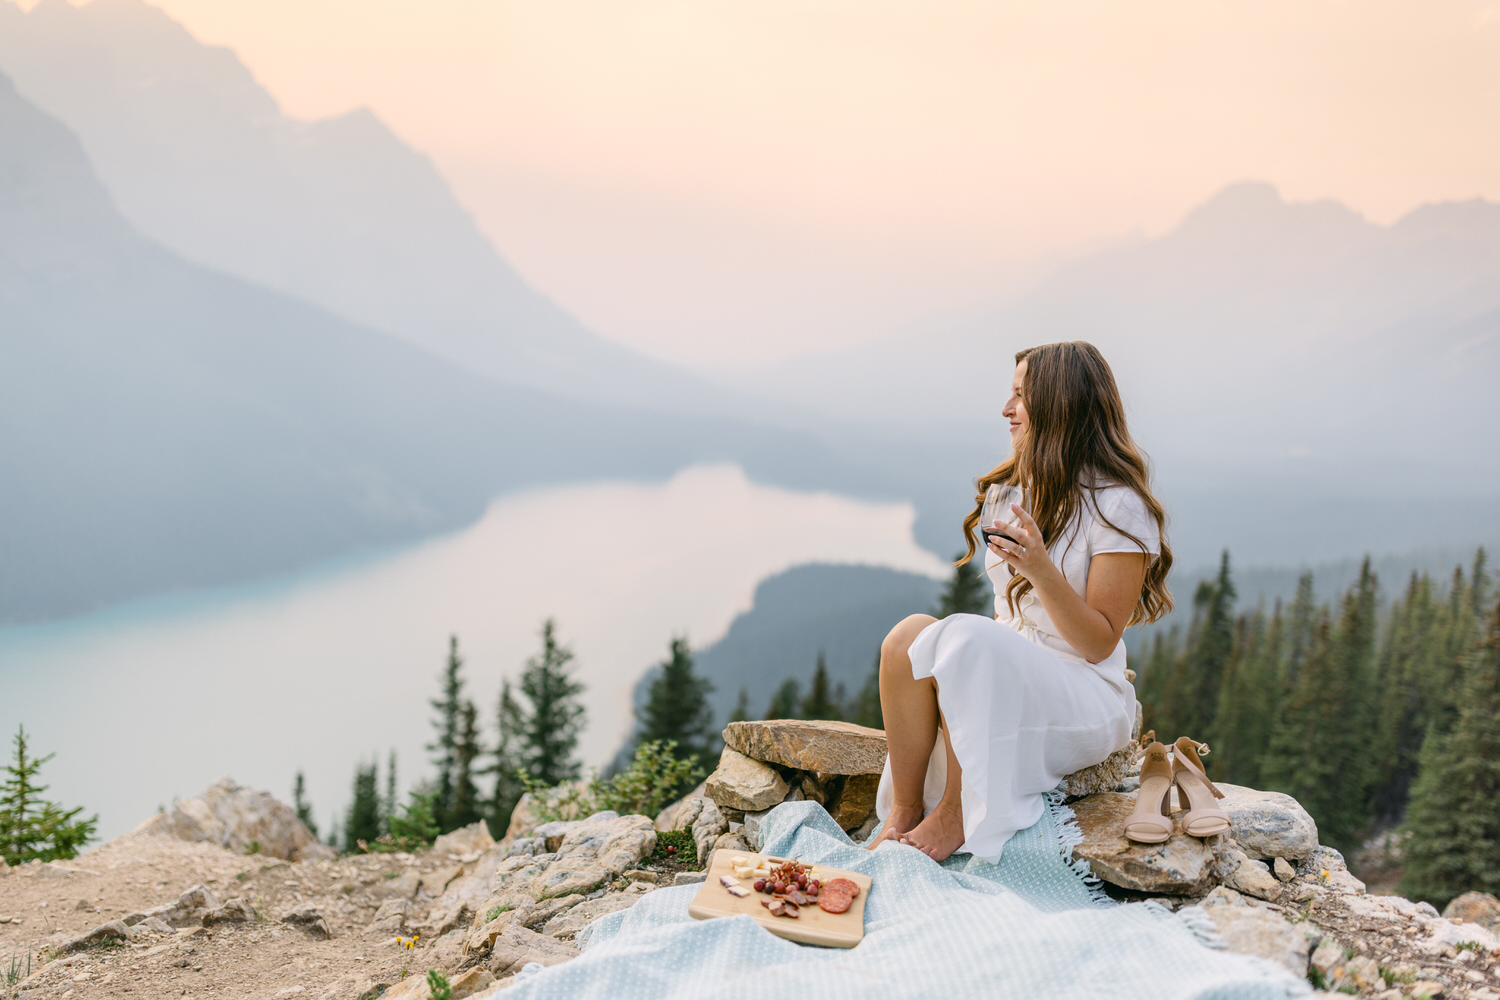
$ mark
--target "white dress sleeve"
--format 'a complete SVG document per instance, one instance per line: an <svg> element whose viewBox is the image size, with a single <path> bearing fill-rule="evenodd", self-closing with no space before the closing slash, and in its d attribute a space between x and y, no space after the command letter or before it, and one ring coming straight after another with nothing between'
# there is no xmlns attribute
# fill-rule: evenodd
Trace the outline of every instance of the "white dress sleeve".
<svg viewBox="0 0 1500 1000"><path fill-rule="evenodd" d="M1137 553L1144 551L1154 560L1160 553L1160 534L1156 523L1139 494L1129 488L1115 486L1094 493L1097 509L1092 511L1088 531L1089 555L1120 552Z"/></svg>

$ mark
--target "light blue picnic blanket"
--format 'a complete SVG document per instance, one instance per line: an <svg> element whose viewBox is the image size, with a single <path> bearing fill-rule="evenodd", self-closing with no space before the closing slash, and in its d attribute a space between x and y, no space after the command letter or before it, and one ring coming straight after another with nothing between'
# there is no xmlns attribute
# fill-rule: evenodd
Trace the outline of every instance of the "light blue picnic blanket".
<svg viewBox="0 0 1500 1000"><path fill-rule="evenodd" d="M1079 837L1070 809L1054 798L1038 824L1013 836L996 865L961 854L940 865L913 848L888 842L872 852L852 843L820 806L811 802L784 803L763 821L763 852L869 874L874 881L865 910L866 936L853 950L800 945L775 937L746 915L698 921L687 914L698 885L658 889L627 910L604 916L580 933L581 957L525 976L503 993L507 1000L706 1000L760 1000L793 996L828 1000L997 997L1156 1000L1277 1000L1310 992L1308 984L1262 961L1211 948L1212 936L1157 903L1115 904L1094 886L1085 866L1068 862L1068 850Z"/></svg>

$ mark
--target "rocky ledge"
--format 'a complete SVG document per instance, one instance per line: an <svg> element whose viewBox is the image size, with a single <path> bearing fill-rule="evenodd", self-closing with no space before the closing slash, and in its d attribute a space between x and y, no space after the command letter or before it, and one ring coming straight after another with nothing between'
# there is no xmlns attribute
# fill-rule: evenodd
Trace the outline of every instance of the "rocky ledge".
<svg viewBox="0 0 1500 1000"><path fill-rule="evenodd" d="M661 832L689 831L703 863L714 849L755 850L764 814L779 801L817 800L856 838L874 829L874 792L884 760L884 733L840 723L773 721L731 726L720 765L703 785L653 819L605 812L567 822L539 823L525 799L498 844L481 824L441 837L429 851L322 858L284 820L275 800L227 781L73 862L0 870L0 948L35 940L46 963L0 997L60 996L94 982L117 983L133 995L171 995L253 987L278 998L304 994L324 1000L429 1000L423 969L436 968L450 979L453 998L490 996L528 967L570 961L577 933L598 917L630 907L658 887L702 881L702 873L653 857ZM1275 961L1329 991L1395 1000L1415 996L1499 1000L1500 899L1481 893L1465 893L1440 914L1426 903L1368 893L1335 850L1319 845L1313 819L1289 796L1226 785L1224 804L1233 818L1233 836L1202 839L1177 836L1160 845L1133 845L1118 834L1133 803L1133 754L1129 748L1063 782L1082 836L1074 851L1116 896L1194 910L1232 950ZM144 905L173 878L186 889ZM65 915L55 909L59 894L79 900ZM227 847L257 843L261 857Z"/></svg>

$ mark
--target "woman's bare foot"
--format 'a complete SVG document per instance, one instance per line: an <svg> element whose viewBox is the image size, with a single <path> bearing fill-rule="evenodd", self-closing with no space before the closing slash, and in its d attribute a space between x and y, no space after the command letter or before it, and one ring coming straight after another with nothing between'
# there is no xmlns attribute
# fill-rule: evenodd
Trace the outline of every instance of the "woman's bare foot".
<svg viewBox="0 0 1500 1000"><path fill-rule="evenodd" d="M887 817L879 835L870 845L868 849L873 850L883 842L889 840L898 841L910 830L919 824L922 818L922 811L920 807L912 808L904 808L894 805Z"/></svg>
<svg viewBox="0 0 1500 1000"><path fill-rule="evenodd" d="M901 838L899 842L915 847L938 862L944 860L960 848L965 840L961 810L946 808L940 805L938 809L929 814L925 819Z"/></svg>

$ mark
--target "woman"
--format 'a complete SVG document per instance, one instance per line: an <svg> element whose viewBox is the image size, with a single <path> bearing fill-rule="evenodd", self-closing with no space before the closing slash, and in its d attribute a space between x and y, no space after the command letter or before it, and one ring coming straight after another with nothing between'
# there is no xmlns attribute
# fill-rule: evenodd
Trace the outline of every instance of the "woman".
<svg viewBox="0 0 1500 1000"><path fill-rule="evenodd" d="M1151 493L1147 463L1126 429L1124 410L1110 367L1091 344L1070 341L1018 352L1011 395L1002 412L1010 421L1012 457L978 481L977 504L963 523L971 559L983 497L992 483L1024 486L1030 510L1013 504L1014 521L987 546L986 570L997 588L996 617L911 615L890 632L881 648L880 694L890 750L875 806L884 823L880 840L895 839L940 860L957 851L997 860L1009 836L1039 820L1047 793L1067 774L1099 762L1129 742L1134 719L1135 693L1125 676L1124 628L1158 618L1173 606L1165 581L1172 559L1164 534L1164 509Z"/></svg>

